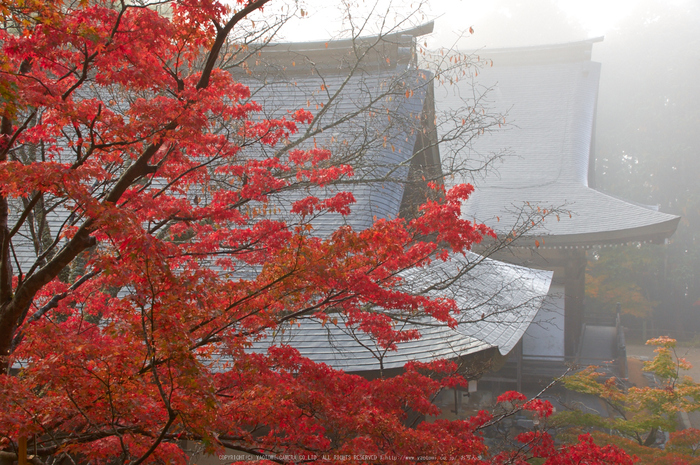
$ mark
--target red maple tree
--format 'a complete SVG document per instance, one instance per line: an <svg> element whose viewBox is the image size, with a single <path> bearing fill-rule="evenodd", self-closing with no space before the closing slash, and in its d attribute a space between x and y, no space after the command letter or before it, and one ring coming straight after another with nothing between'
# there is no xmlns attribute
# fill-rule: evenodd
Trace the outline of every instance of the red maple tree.
<svg viewBox="0 0 700 465"><path fill-rule="evenodd" d="M268 332L308 314L322 320L338 313L386 347L419 336L415 331L397 332L388 316L367 309L373 307L425 314L450 325L457 309L451 300L414 295L402 290L400 272L465 251L491 231L460 218L460 206L472 189L461 185L426 202L416 220L381 220L362 232L342 226L326 239L312 236L308 219L323 211L349 214L353 195L342 192L327 198L307 197L292 204L294 222L259 213L271 207L269 197L297 184L322 186L353 173L351 166L333 164L328 150L295 148L278 157L241 157L252 142L278 148L314 117L308 111L292 108L285 119L265 119L257 116L265 102L249 102L249 90L218 66L231 32L271 0L240 0L232 7L210 0L160 2L3 0L0 6L4 26L0 33L0 138L0 355L0 456L16 460L20 438L27 438L34 463L62 463L67 460L95 463L185 463L182 440L199 441L210 453L228 448L266 457L273 461L400 462L418 460L442 463L522 462L530 456L548 457L551 463L628 461L620 452L599 449L589 440L560 449L543 433L521 437L522 448L491 457L479 431L495 420L486 413L467 421L406 424L407 412L437 414L430 397L442 387L463 383L451 362L410 363L398 377L369 380L312 362L288 346L271 347L265 354L248 349ZM22 247L33 245L35 260L28 266L22 259ZM537 402L515 405L547 414L547 406Z"/></svg>

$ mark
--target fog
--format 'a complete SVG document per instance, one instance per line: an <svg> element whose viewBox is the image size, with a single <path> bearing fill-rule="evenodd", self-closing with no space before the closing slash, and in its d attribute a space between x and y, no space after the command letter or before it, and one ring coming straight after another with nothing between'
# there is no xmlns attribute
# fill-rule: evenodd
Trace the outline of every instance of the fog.
<svg viewBox="0 0 700 465"><path fill-rule="evenodd" d="M421 4L415 0L342 1L330 2L319 0L310 0L300 3L303 13L280 32L279 39L289 41L325 40L344 34L349 24L347 9L349 5L355 23L359 24L369 17L368 32L386 22L392 26L416 11L421 11L410 18L412 23L434 20L436 25L434 33L427 39L430 47L455 47L463 49L472 49L486 47L506 47L564 42L605 35L616 30L624 19L632 15L634 11L645 7L643 2L632 0L530 0L526 1L506 0L485 1L481 0L430 0ZM674 8L687 4L691 0L671 0L662 3ZM471 26L475 30L473 34L468 32Z"/></svg>

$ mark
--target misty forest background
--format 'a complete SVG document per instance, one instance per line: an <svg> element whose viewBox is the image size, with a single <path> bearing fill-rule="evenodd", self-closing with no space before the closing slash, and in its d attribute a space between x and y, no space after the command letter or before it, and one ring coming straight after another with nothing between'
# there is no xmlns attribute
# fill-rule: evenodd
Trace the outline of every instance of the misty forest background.
<svg viewBox="0 0 700 465"><path fill-rule="evenodd" d="M645 2L624 21L617 32L608 35L603 43L594 47L599 54L593 58L603 62L596 134L596 188L644 204L658 205L661 211L679 215L682 219L676 232L664 247L647 244L604 249L590 253L587 280L587 308L612 311L616 301L621 301L623 313L637 317L624 321L642 341L645 335L638 333L643 322L648 321L650 327L646 337L668 334L680 340L698 340L700 333L700 251L698 247L698 230L700 226L700 72L700 6L695 1L677 7L661 1Z"/></svg>
<svg viewBox="0 0 700 465"><path fill-rule="evenodd" d="M610 8L628 5L624 16L593 49L593 60L603 63L595 135L595 176L590 181L591 186L606 193L642 204L656 206L662 211L682 216L678 230L665 245L638 244L590 249L586 281L586 313L590 322L614 318L616 303L620 301L624 324L633 342L639 342L658 335L669 335L681 341L700 343L700 254L698 232L700 228L700 27L700 2L688 0L640 0L610 4ZM532 0L526 1L500 0L490 15L480 22L469 46L487 45L493 47L555 43L580 40L590 35L578 21L560 8L564 0Z"/></svg>

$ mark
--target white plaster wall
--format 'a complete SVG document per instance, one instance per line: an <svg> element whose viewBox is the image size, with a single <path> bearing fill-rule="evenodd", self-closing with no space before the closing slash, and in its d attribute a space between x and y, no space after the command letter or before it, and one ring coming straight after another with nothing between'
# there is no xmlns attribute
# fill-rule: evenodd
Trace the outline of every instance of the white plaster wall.
<svg viewBox="0 0 700 465"><path fill-rule="evenodd" d="M555 359L564 360L564 286L558 285L552 285L542 306L523 336L523 356L530 358Z"/></svg>

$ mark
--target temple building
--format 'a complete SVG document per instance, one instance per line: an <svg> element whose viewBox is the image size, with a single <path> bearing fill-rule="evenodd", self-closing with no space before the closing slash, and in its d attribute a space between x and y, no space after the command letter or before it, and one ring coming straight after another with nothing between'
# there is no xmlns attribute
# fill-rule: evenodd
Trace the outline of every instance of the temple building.
<svg viewBox="0 0 700 465"><path fill-rule="evenodd" d="M341 191L351 192L356 200L350 215L324 214L313 220L313 233L325 238L340 226L347 225L356 230L368 228L378 219L410 218L428 195L427 181L441 182L453 171L443 165L439 151L444 139L456 142L469 137L441 136L437 129L433 73L421 68L416 56L416 38L433 30L430 24L410 30L378 37L359 38L342 41L269 45L252 55L240 78L251 88L251 99L261 104L266 117L278 117L293 108L305 108L317 116L314 122L292 140L300 148L328 148L333 155L333 163L351 164L356 171L353 177L321 189L286 191L275 200L277 218L283 217L292 202L312 193L322 197ZM422 335L421 339L399 343L397 351L387 351L353 325L347 325L341 313L326 321L303 319L256 344L257 351L272 343L288 343L313 360L347 371L372 376L394 372L411 360L428 361L440 358L459 360L471 374L477 375L493 366L493 359L501 359L515 348L541 306L549 288L552 273L490 259L472 252L444 263L437 260L427 267L405 271L402 277L409 292L455 299L460 310L455 328L425 317L406 319L406 315L396 314L397 329L418 329ZM252 157L276 156L273 148L263 152L249 152ZM464 107L455 113L467 115L469 111Z"/></svg>
<svg viewBox="0 0 700 465"><path fill-rule="evenodd" d="M501 158L476 178L458 178L453 182L472 181L477 189L465 206L464 216L486 224L504 238L514 234L518 236L507 250L498 251L493 257L532 268L551 270L554 274L548 300L522 339L520 373L533 374L536 362L574 361L604 359L613 352L608 346L615 343L604 337L605 329L587 327L584 323L584 309L586 250L592 247L644 242L660 243L673 234L680 217L659 212L657 208L630 203L596 190L594 177L596 108L601 65L591 60L592 47L600 38L564 44L480 51L480 62L485 63L471 80L436 89L436 108L445 111L463 104L462 97L475 85L492 111L506 115L504 129L491 131L478 138L469 146L453 150L458 158L473 164L496 153Z"/></svg>
<svg viewBox="0 0 700 465"><path fill-rule="evenodd" d="M280 44L272 48L273 63L297 62L292 73L295 90L290 90L288 77L279 82L286 92L278 94L284 106L307 99L308 90L295 94L301 88L344 88L339 94L311 92L318 108L330 107L336 114L354 114L353 130L344 127L320 131L315 141L336 151L349 148L351 153L362 153L382 174L362 177L373 181L349 188L359 200L350 222L409 215L421 197L420 178L443 176L447 185L470 181L477 189L464 206L463 217L489 226L499 234L498 246L489 243L477 250L490 259L471 256L440 269L412 278L418 283L433 282L441 274L453 285L440 287L441 294L455 298L465 311L457 331L426 329L422 340L403 344L397 353L383 353L382 367L397 367L410 358L424 359L470 354L493 348L517 361L517 375L502 379L521 381L529 375L535 382L562 372L566 362L597 362L618 357L620 329L585 326L584 317L586 250L593 247L642 242L662 242L674 232L680 217L659 212L656 208L634 204L595 190L594 147L596 108L601 65L591 60L592 46L601 39L533 47L486 50L469 56L476 61L472 79L444 79L440 85L415 57L415 37L430 31L430 25L388 36L326 43ZM367 372L377 368L379 350L368 350L366 342L340 325L335 330L304 328L291 336L307 356L350 371ZM361 66L354 66L358 45L375 55ZM257 99L270 102L268 87L261 85ZM541 309L537 294L549 286L547 298ZM483 134L477 136L459 127L471 125ZM343 133L344 145L333 147L333 139ZM389 97L385 91L397 83L403 85ZM549 275L538 275L535 269L553 273L550 287ZM487 115L486 119L471 116L479 112ZM391 123L379 122L389 113ZM335 228L337 219L325 224Z"/></svg>

